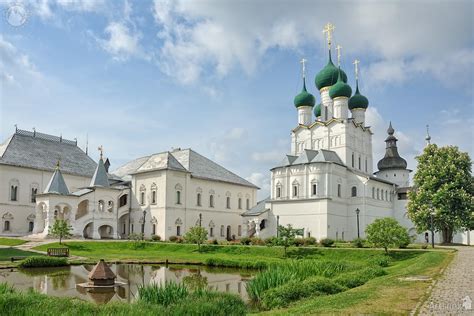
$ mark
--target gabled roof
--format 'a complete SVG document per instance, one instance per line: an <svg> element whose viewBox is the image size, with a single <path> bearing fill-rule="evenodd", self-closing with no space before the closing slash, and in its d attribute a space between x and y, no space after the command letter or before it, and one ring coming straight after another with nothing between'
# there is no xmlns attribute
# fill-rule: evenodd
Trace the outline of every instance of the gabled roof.
<svg viewBox="0 0 474 316"><path fill-rule="evenodd" d="M245 212L240 215L242 216L257 216L269 210L267 209L265 209L265 205L270 199L270 197L268 197L258 202L257 203L255 206Z"/></svg>
<svg viewBox="0 0 474 316"><path fill-rule="evenodd" d="M228 170L207 158L190 149L179 150L181 149L170 152L163 152L136 159L122 166L112 173L118 176L126 178L126 176L144 172L159 170L174 170L186 172L190 172L192 177L241 185L256 188L253 184Z"/></svg>
<svg viewBox="0 0 474 316"><path fill-rule="evenodd" d="M90 185L92 187L100 186L101 187L110 187L110 186L107 173L102 159L103 158L99 159L99 162L92 178Z"/></svg>
<svg viewBox="0 0 474 316"><path fill-rule="evenodd" d="M51 193L63 195L67 195L69 194L69 190L65 182L61 172L57 167L51 178L43 193Z"/></svg>
<svg viewBox="0 0 474 316"><path fill-rule="evenodd" d="M341 159L339 157L336 152L322 149L318 150L314 150L306 149L298 156L292 156L288 155L282 162L282 163L272 169L286 166L308 164L318 162L329 162L338 164L342 166L345 166ZM289 157L296 157L296 159L286 159Z"/></svg>
<svg viewBox="0 0 474 316"><path fill-rule="evenodd" d="M44 134L37 132L30 132L19 129L0 146L0 164L50 171L54 171L56 167L56 163L60 158L61 162L61 169L63 173L77 175L87 177L92 177L97 164L83 151L78 147L76 141L67 140L60 137Z"/></svg>

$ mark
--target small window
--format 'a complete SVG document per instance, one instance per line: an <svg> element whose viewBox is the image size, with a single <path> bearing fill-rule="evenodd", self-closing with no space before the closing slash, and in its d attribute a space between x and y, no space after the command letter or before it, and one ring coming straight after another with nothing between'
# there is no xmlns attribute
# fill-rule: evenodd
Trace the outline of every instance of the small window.
<svg viewBox="0 0 474 316"><path fill-rule="evenodd" d="M197 206L201 206L201 193L197 193L197 199L196 197L197 201L196 202Z"/></svg>
<svg viewBox="0 0 474 316"><path fill-rule="evenodd" d="M248 199L246 199L246 209L249 210L250 208L250 200Z"/></svg>
<svg viewBox="0 0 474 316"><path fill-rule="evenodd" d="M119 200L119 207L125 206L127 203L127 194L123 195L122 195Z"/></svg>
<svg viewBox="0 0 474 316"><path fill-rule="evenodd" d="M377 188L377 199L380 199L380 189Z"/></svg>
<svg viewBox="0 0 474 316"><path fill-rule="evenodd" d="M230 201L230 197L226 197L226 208L229 209L231 208L230 204L231 202Z"/></svg>
<svg viewBox="0 0 474 316"><path fill-rule="evenodd" d="M317 185L316 184L312 184L312 194L313 196L317 195Z"/></svg>
<svg viewBox="0 0 474 316"><path fill-rule="evenodd" d="M131 224L131 233L135 232L134 231L134 224Z"/></svg>
<svg viewBox="0 0 474 316"><path fill-rule="evenodd" d="M337 196L340 197L341 197L341 184L338 184L337 189Z"/></svg>
<svg viewBox="0 0 474 316"><path fill-rule="evenodd" d="M35 203L36 201L36 197L38 189L36 188L32 188L31 191L31 203Z"/></svg>
<svg viewBox="0 0 474 316"><path fill-rule="evenodd" d="M359 170L362 170L361 163L361 158L359 155L358 160L358 164Z"/></svg>
<svg viewBox="0 0 474 316"><path fill-rule="evenodd" d="M5 221L4 224L4 231L10 231L10 221Z"/></svg>
<svg viewBox="0 0 474 316"><path fill-rule="evenodd" d="M210 237L214 237L214 234L213 227L210 227L209 230L209 235Z"/></svg>
<svg viewBox="0 0 474 316"><path fill-rule="evenodd" d="M356 197L357 195L357 188L358 187L354 186L351 188L351 195L352 197Z"/></svg>
<svg viewBox="0 0 474 316"><path fill-rule="evenodd" d="M352 154L352 166L354 169L355 165L355 156L353 152Z"/></svg>
<svg viewBox="0 0 474 316"><path fill-rule="evenodd" d="M375 199L375 189L376 188L372 187L372 198Z"/></svg>
<svg viewBox="0 0 474 316"><path fill-rule="evenodd" d="M157 201L156 198L157 193L156 190L153 190L152 193L152 204L156 204Z"/></svg>
<svg viewBox="0 0 474 316"><path fill-rule="evenodd" d="M156 235L156 224L153 224L152 227L152 235Z"/></svg>
<svg viewBox="0 0 474 316"><path fill-rule="evenodd" d="M242 209L242 198L238 198L238 209Z"/></svg>
<svg viewBox="0 0 474 316"><path fill-rule="evenodd" d="M296 186L293 186L293 197L297 197L298 195L298 186L294 185Z"/></svg>
<svg viewBox="0 0 474 316"><path fill-rule="evenodd" d="M276 197L279 198L281 197L281 189L279 186L276 190Z"/></svg>
<svg viewBox="0 0 474 316"><path fill-rule="evenodd" d="M34 224L34 222L30 221L29 223L28 232L33 232Z"/></svg>
<svg viewBox="0 0 474 316"><path fill-rule="evenodd" d="M220 234L221 237L224 237L225 236L224 229L225 231L224 226L224 225L221 225Z"/></svg>
<svg viewBox="0 0 474 316"><path fill-rule="evenodd" d="M103 212L105 209L105 202L103 200L99 200L98 204L98 208L100 212Z"/></svg>
<svg viewBox="0 0 474 316"><path fill-rule="evenodd" d="M368 162L366 158L365 161L365 171L368 172Z"/></svg>
<svg viewBox="0 0 474 316"><path fill-rule="evenodd" d="M266 228L266 221L264 218L260 223L260 230L262 230Z"/></svg>
<svg viewBox="0 0 474 316"><path fill-rule="evenodd" d="M145 192L141 192L140 195L140 204L143 205L145 204Z"/></svg>
<svg viewBox="0 0 474 316"><path fill-rule="evenodd" d="M181 236L181 226L178 225L176 228L176 234L177 236Z"/></svg>
<svg viewBox="0 0 474 316"><path fill-rule="evenodd" d="M214 195L210 195L209 202L209 207L214 207Z"/></svg>
<svg viewBox="0 0 474 316"><path fill-rule="evenodd" d="M14 185L12 185L11 188L11 201L17 201L18 199L18 186Z"/></svg>
<svg viewBox="0 0 474 316"><path fill-rule="evenodd" d="M181 204L181 191L176 191L176 204Z"/></svg>
<svg viewBox="0 0 474 316"><path fill-rule="evenodd" d="M388 201L388 191L385 191L385 200Z"/></svg>
<svg viewBox="0 0 474 316"><path fill-rule="evenodd" d="M242 226L240 225L238 225L238 236L240 237L242 234Z"/></svg>

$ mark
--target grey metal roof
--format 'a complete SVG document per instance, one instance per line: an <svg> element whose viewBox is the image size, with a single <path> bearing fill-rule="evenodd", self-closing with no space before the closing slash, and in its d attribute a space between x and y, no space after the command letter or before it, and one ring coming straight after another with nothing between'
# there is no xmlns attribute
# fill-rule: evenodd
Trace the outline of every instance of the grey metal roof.
<svg viewBox="0 0 474 316"><path fill-rule="evenodd" d="M102 159L103 158L99 159L99 162L92 178L90 185L92 187L98 186L105 187L110 187L110 186L106 170Z"/></svg>
<svg viewBox="0 0 474 316"><path fill-rule="evenodd" d="M270 197L268 197L263 200L259 201L255 206L245 212L240 215L245 216L257 216L269 210L267 209L265 209L265 205L270 199Z"/></svg>
<svg viewBox="0 0 474 316"><path fill-rule="evenodd" d="M384 157L378 162L377 166L380 171L384 170L393 169L407 169L407 164L406 160L401 157L398 152L397 145L397 139L394 135L395 130L393 128L391 122L387 131L388 135L385 141L386 143L386 152Z"/></svg>
<svg viewBox="0 0 474 316"><path fill-rule="evenodd" d="M14 134L5 141L0 147L0 164L31 168L49 171L55 170L58 159L61 161L61 169L63 173L88 177L92 177L97 164L88 156L72 141L45 134L29 132L21 130L17 130Z"/></svg>
<svg viewBox="0 0 474 316"><path fill-rule="evenodd" d="M176 150L170 152L163 152L139 158L125 164L112 173L127 180L129 175L156 170L174 170L190 172L193 177L242 185L257 188L255 185L228 170L194 151L190 149Z"/></svg>
<svg viewBox="0 0 474 316"><path fill-rule="evenodd" d="M322 149L318 150L314 150L306 149L298 156L286 155L283 161L278 165L271 169L293 165L307 164L311 163L320 162L329 162L336 163L340 165L345 166L344 164L336 152Z"/></svg>
<svg viewBox="0 0 474 316"><path fill-rule="evenodd" d="M86 189L81 189L77 191L71 193L71 195L78 196L82 196L91 192L94 192L92 191L94 190L90 189L84 188Z"/></svg>
<svg viewBox="0 0 474 316"><path fill-rule="evenodd" d="M65 182L61 172L57 167L51 178L43 193L52 193L64 195L68 195L69 194L69 190Z"/></svg>

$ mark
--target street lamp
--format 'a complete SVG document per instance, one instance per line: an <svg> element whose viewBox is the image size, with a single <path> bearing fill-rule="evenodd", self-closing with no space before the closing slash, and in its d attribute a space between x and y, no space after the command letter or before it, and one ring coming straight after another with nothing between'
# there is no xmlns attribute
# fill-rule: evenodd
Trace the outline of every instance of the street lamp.
<svg viewBox="0 0 474 316"><path fill-rule="evenodd" d="M278 214L276 218L277 220L277 239L279 236L279 216Z"/></svg>
<svg viewBox="0 0 474 316"><path fill-rule="evenodd" d="M144 239L145 225L146 210L144 210L143 212L143 216L142 231L142 239Z"/></svg>
<svg viewBox="0 0 474 316"><path fill-rule="evenodd" d="M431 208L430 210L430 220L431 228L430 226L431 234L432 248L434 248L434 229L433 218L435 214L433 210Z"/></svg>
<svg viewBox="0 0 474 316"><path fill-rule="evenodd" d="M199 227L203 226L202 225L202 215L200 212L199 217Z"/></svg>
<svg viewBox="0 0 474 316"><path fill-rule="evenodd" d="M357 217L357 235L359 239L360 237L360 231L359 220L359 216L360 210L358 208L355 210Z"/></svg>

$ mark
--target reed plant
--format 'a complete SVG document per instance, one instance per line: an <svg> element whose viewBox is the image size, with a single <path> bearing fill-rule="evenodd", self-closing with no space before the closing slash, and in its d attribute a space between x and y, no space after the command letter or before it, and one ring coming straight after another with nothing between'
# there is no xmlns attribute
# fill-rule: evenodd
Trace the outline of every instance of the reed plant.
<svg viewBox="0 0 474 316"><path fill-rule="evenodd" d="M69 265L67 258L48 257L44 256L33 256L25 259L20 262L18 266L21 268L27 268L48 267L56 267L65 266Z"/></svg>
<svg viewBox="0 0 474 316"><path fill-rule="evenodd" d="M163 284L154 283L146 286L140 286L138 292L140 301L152 304L157 304L161 305L166 306L176 303L188 297L189 293L188 289L185 285L177 283L171 282L166 282Z"/></svg>

